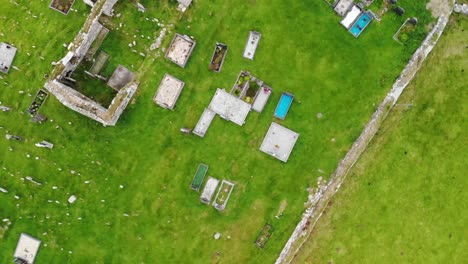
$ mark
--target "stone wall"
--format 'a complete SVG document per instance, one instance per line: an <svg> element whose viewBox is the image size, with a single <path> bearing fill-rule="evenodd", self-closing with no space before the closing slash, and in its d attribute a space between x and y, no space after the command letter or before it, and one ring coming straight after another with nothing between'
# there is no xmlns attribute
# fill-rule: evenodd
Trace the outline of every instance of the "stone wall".
<svg viewBox="0 0 468 264"><path fill-rule="evenodd" d="M63 63L64 68L60 76L62 79L66 74L68 72L73 72L78 66L81 62L84 57L101 30L104 28L98 21L99 17L95 17L88 31L83 33L80 32L80 38L79 45L73 48L61 61L62 65Z"/></svg>
<svg viewBox="0 0 468 264"><path fill-rule="evenodd" d="M56 80L52 80L45 84L45 88L50 92L63 104L73 110L79 113L95 120L101 123L107 123L104 119L107 109L102 106L96 102L87 97L68 86Z"/></svg>
<svg viewBox="0 0 468 264"><path fill-rule="evenodd" d="M132 82L120 90L117 95L113 100L107 111L106 125L114 126L117 122L120 116L123 112L136 92L139 86L139 82Z"/></svg>
<svg viewBox="0 0 468 264"><path fill-rule="evenodd" d="M107 109L89 98L56 80L52 80L45 84L45 88L50 92L63 104L69 108L81 114L99 122L106 126L114 126L137 90L139 83L137 82L132 82L120 90Z"/></svg>
<svg viewBox="0 0 468 264"><path fill-rule="evenodd" d="M327 185L319 185L317 191L308 197L308 201L309 205L305 211L301 220L296 227L276 261L275 264L286 263L290 263L303 244L305 243L330 200L338 191L350 170L365 150L389 112L395 104L404 90L413 78L423 63L426 58L438 41L448 22L448 16L441 16L434 27L416 51L394 84L391 90L384 99L368 123L343 160L340 161L336 170L331 176Z"/></svg>

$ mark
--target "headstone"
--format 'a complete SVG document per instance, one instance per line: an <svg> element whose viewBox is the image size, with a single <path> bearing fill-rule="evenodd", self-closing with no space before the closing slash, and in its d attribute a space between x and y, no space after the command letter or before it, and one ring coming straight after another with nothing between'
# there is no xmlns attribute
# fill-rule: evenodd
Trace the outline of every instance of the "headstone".
<svg viewBox="0 0 468 264"><path fill-rule="evenodd" d="M214 236L214 239L217 240L220 238L221 234L222 233L216 232Z"/></svg>
<svg viewBox="0 0 468 264"><path fill-rule="evenodd" d="M412 17L414 18L410 18L408 21L408 23L409 23L415 26L417 25L418 21L416 17Z"/></svg>
<svg viewBox="0 0 468 264"><path fill-rule="evenodd" d="M77 199L75 195L71 195L68 200L69 203L72 204L77 200L75 199Z"/></svg>
<svg viewBox="0 0 468 264"><path fill-rule="evenodd" d="M401 16L404 15L405 11L402 7L398 6L394 8L394 10L396 14Z"/></svg>
<svg viewBox="0 0 468 264"><path fill-rule="evenodd" d="M180 129L181 132L186 134L190 134L192 130L189 128L184 127Z"/></svg>
<svg viewBox="0 0 468 264"><path fill-rule="evenodd" d="M40 142L35 144L36 147L47 148L51 149L55 146L51 143L46 141L42 141Z"/></svg>
<svg viewBox="0 0 468 264"><path fill-rule="evenodd" d="M140 12L144 12L142 13L146 12L146 8L140 3L137 3L138 11Z"/></svg>

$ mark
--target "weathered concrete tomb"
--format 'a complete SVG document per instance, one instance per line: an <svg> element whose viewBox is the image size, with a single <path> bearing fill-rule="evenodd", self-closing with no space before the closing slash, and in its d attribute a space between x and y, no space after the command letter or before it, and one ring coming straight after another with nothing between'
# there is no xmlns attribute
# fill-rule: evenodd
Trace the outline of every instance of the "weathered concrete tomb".
<svg viewBox="0 0 468 264"><path fill-rule="evenodd" d="M226 180L223 180L213 203L213 205L216 209L221 211L225 209L231 195L235 184Z"/></svg>
<svg viewBox="0 0 468 264"><path fill-rule="evenodd" d="M209 105L207 109L205 109L196 126L193 131L193 133L203 138L216 114L217 114L227 121L230 121L240 126L244 124L247 117L251 109L251 104L244 101L227 92L223 89L218 88Z"/></svg>
<svg viewBox="0 0 468 264"><path fill-rule="evenodd" d="M348 11L350 9L354 2L354 0L338 0L335 5L334 7L334 11L341 16L344 16Z"/></svg>
<svg viewBox="0 0 468 264"><path fill-rule="evenodd" d="M161 81L157 91L153 99L155 103L164 108L171 110L173 110L178 99L182 91L185 84L184 82L176 78L171 75L166 73Z"/></svg>
<svg viewBox="0 0 468 264"><path fill-rule="evenodd" d="M17 49L11 45L2 42L1 44L0 42L0 72L2 72L6 74L10 69L15 56L17 51Z"/></svg>
<svg viewBox="0 0 468 264"><path fill-rule="evenodd" d="M120 64L113 73L107 83L108 86L117 91L119 91L129 83L135 78L135 74Z"/></svg>
<svg viewBox="0 0 468 264"><path fill-rule="evenodd" d="M24 233L21 233L17 246L14 253L14 257L16 262L18 263L22 263L33 264L41 244L41 241L35 238Z"/></svg>
<svg viewBox="0 0 468 264"><path fill-rule="evenodd" d="M203 113L202 114L195 127L193 130L193 133L201 137L204 137L211 123L216 115L217 114L208 108L205 108Z"/></svg>
<svg viewBox="0 0 468 264"><path fill-rule="evenodd" d="M253 60L260 40L261 38L261 33L254 31L250 31L249 33L249 37L246 43L245 49L243 55L243 57L248 59Z"/></svg>
<svg viewBox="0 0 468 264"><path fill-rule="evenodd" d="M102 43L102 36L105 36L108 30L104 26L99 23L99 18L103 15L110 16L113 12L113 8L118 0L98 0L95 3L84 25L69 48L67 55L57 64L45 86L62 104L79 113L97 121L106 126L114 126L117 122L120 116L134 95L139 85L138 81L134 80L134 74L123 67L118 67L109 81L109 85L118 92L107 109L98 103L72 88L74 81L71 77L82 61L88 55L91 45L96 41Z"/></svg>
<svg viewBox="0 0 468 264"><path fill-rule="evenodd" d="M179 66L184 68L196 44L196 42L187 35L183 35L176 33L167 50L165 57Z"/></svg>
<svg viewBox="0 0 468 264"><path fill-rule="evenodd" d="M293 131L274 122L272 122L262 143L260 147L261 151L270 155L286 163L292 151L299 136L299 134Z"/></svg>

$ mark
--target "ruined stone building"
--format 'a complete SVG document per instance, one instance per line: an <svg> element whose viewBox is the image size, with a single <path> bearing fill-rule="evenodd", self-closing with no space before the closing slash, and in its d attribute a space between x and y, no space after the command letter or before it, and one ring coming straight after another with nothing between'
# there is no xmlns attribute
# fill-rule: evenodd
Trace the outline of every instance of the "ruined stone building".
<svg viewBox="0 0 468 264"><path fill-rule="evenodd" d="M92 44L103 31L109 31L104 26L99 23L99 18L103 15L108 16L112 16L114 6L118 0L97 0L94 4L90 14L73 42L69 47L69 51L63 59L57 64L45 86L46 89L51 93L63 104L69 108L79 113L95 120L106 126L114 126L122 113L134 95L139 85L138 81L126 79L127 83L121 85L115 97L108 108L106 108L71 87L70 82L74 82L71 76L87 54Z"/></svg>

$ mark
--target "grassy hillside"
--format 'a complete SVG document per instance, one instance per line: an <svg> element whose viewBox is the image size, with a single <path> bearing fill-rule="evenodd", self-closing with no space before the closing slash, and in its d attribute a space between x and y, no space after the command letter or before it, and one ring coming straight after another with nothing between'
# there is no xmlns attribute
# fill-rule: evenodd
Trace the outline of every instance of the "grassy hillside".
<svg viewBox="0 0 468 264"><path fill-rule="evenodd" d="M468 215L468 195L466 191L468 184L466 173L468 171L466 147L468 140L466 132L468 112L467 104L468 98L467 89L468 52L466 48L468 20L463 16L454 15L446 31L413 82L409 85L370 146L352 170L348 178L315 229L311 238L297 257L294 263L464 263L468 257L466 250L468 243L466 239Z"/></svg>

